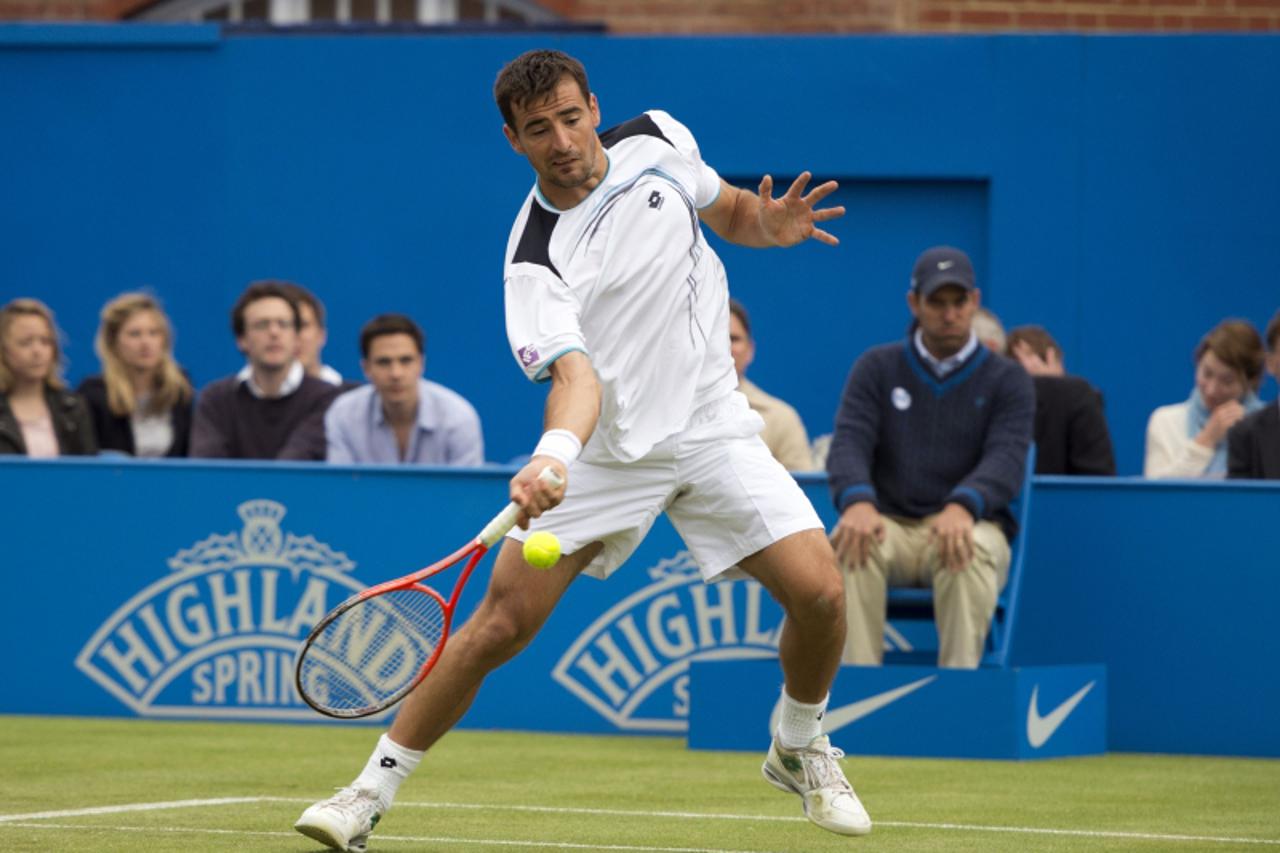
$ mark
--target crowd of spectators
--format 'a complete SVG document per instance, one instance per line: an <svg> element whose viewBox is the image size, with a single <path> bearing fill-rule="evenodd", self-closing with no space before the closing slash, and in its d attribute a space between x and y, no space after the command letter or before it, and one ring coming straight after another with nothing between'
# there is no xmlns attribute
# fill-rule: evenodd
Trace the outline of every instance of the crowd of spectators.
<svg viewBox="0 0 1280 853"><path fill-rule="evenodd" d="M1007 330L985 305L969 257L959 249L937 245L916 259L907 299L911 320L907 338L872 347L855 361L841 396L834 431L812 442L796 409L746 379L757 345L746 306L730 300L729 343L742 395L763 420L762 441L788 471L826 470L839 518L831 537L844 571L849 628L844 657L846 663L877 664L882 660L888 586L931 586L939 638L939 666L977 667L1018 530L1010 509L1032 457L1038 474L1111 476L1116 467L1102 393L1086 379L1067 373L1063 348L1044 327L1030 324ZM250 283L230 310L230 328L244 366L196 391L174 354L172 325L156 297L144 292L122 293L103 307L94 346L102 368L72 391L64 385L60 334L52 311L37 299L14 299L0 309L0 453L42 458L99 454L236 459L326 460L341 464L484 465L481 417L463 395L425 378L426 335L413 318L381 313L364 324L358 340L365 383L348 380L322 359L327 337L325 306L315 294L294 282L266 280ZM1148 422L1144 470L1147 477L1280 479L1280 403L1263 404L1257 392L1267 370L1280 380L1280 316L1278 311L1262 335L1246 320L1226 319L1208 332L1192 351L1193 381L1188 399L1155 409Z"/></svg>
<svg viewBox="0 0 1280 853"><path fill-rule="evenodd" d="M230 313L231 333L246 362L235 372L196 391L174 355L172 325L156 297L143 292L123 293L104 306L94 345L102 371L83 380L75 392L65 387L59 332L52 310L36 299L14 299L0 309L0 454L19 454L39 458L97 454L224 459L327 460L342 463L477 465L485 463L480 421L473 407L460 395L424 378L425 335L409 317L385 314L369 322L361 333L362 364L368 384L347 381L321 358L327 337L324 304L307 289L293 282L266 280L251 283L237 299Z"/></svg>
<svg viewBox="0 0 1280 853"><path fill-rule="evenodd" d="M410 317L389 313L370 319L359 335L363 382L346 378L322 359L327 333L325 304L307 288L292 282L268 280L249 284L231 310L231 332L246 362L233 373L197 391L174 356L172 326L157 298L145 292L124 293L104 305L94 345L101 367L73 391L65 386L59 332L52 310L38 300L20 297L0 308L0 453L45 457L102 453L149 457L321 460L343 463L481 465L485 462L480 416L463 395L425 378L425 334ZM1157 408L1149 417L1143 471L1148 478L1280 478L1280 406L1263 404L1257 392L1267 371L1280 378L1280 315L1278 311L1262 336L1247 320L1227 319L1210 330L1192 351L1193 383L1187 400ZM1034 386L1033 442L1036 474L1112 476L1117 469L1101 391L1085 379L1066 372L1064 349L1042 325L1024 325L1006 331L997 316L975 300L967 332L980 347L1021 366ZM812 440L797 409L747 379L757 346L746 306L730 300L730 344L740 390L765 423L760 438L790 472L824 470L838 430Z"/></svg>

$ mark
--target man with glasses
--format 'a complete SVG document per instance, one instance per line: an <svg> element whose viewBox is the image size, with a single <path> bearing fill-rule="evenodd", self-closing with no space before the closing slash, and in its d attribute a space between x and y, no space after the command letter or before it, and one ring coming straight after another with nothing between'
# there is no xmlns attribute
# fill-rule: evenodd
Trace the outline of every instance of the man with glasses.
<svg viewBox="0 0 1280 853"><path fill-rule="evenodd" d="M214 381L201 392L193 423L190 453L192 457L255 459L323 460L325 453L324 416L329 405L340 389L307 374L298 358L299 310L296 300L282 282L264 281L254 282L240 295L231 312L232 328L238 349L246 356L247 367L238 374Z"/></svg>

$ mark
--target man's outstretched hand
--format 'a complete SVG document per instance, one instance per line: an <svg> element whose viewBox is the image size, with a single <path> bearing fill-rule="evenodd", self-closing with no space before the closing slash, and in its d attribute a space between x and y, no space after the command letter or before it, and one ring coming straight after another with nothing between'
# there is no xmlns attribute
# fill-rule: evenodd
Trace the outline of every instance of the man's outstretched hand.
<svg viewBox="0 0 1280 853"><path fill-rule="evenodd" d="M773 180L770 175L764 176L759 186L759 220L762 231L775 245L792 246L812 238L832 246L838 245L839 241L834 235L817 227L815 223L824 222L844 215L846 209L842 206L816 209L818 203L838 188L837 181L828 181L814 188L806 196L805 189L813 175L806 170L796 178L785 194L776 199L772 197Z"/></svg>

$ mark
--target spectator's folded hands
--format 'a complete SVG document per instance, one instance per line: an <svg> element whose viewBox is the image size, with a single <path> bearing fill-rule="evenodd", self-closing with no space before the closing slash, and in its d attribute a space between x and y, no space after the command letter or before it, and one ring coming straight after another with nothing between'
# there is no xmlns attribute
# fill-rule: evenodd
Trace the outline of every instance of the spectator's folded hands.
<svg viewBox="0 0 1280 853"><path fill-rule="evenodd" d="M854 568L860 568L866 565L874 547L885 540L886 531L883 519L873 504L866 502L858 502L845 509L831 535L831 541L837 556L842 564Z"/></svg>
<svg viewBox="0 0 1280 853"><path fill-rule="evenodd" d="M971 560L973 552L973 536L974 520L967 510L958 504L948 504L934 519L931 525L930 532L943 568L956 572L964 570Z"/></svg>

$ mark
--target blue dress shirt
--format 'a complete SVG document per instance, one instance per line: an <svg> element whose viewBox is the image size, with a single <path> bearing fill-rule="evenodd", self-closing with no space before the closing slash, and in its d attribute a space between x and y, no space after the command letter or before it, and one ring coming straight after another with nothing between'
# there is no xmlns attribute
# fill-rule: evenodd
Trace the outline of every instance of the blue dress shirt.
<svg viewBox="0 0 1280 853"><path fill-rule="evenodd" d="M484 464L483 440L479 416L471 404L459 394L439 384L419 377L419 400L417 421L402 459L394 431L386 418L380 396L372 385L363 385L337 397L326 412L325 423L328 462L346 464L406 464L479 466Z"/></svg>

